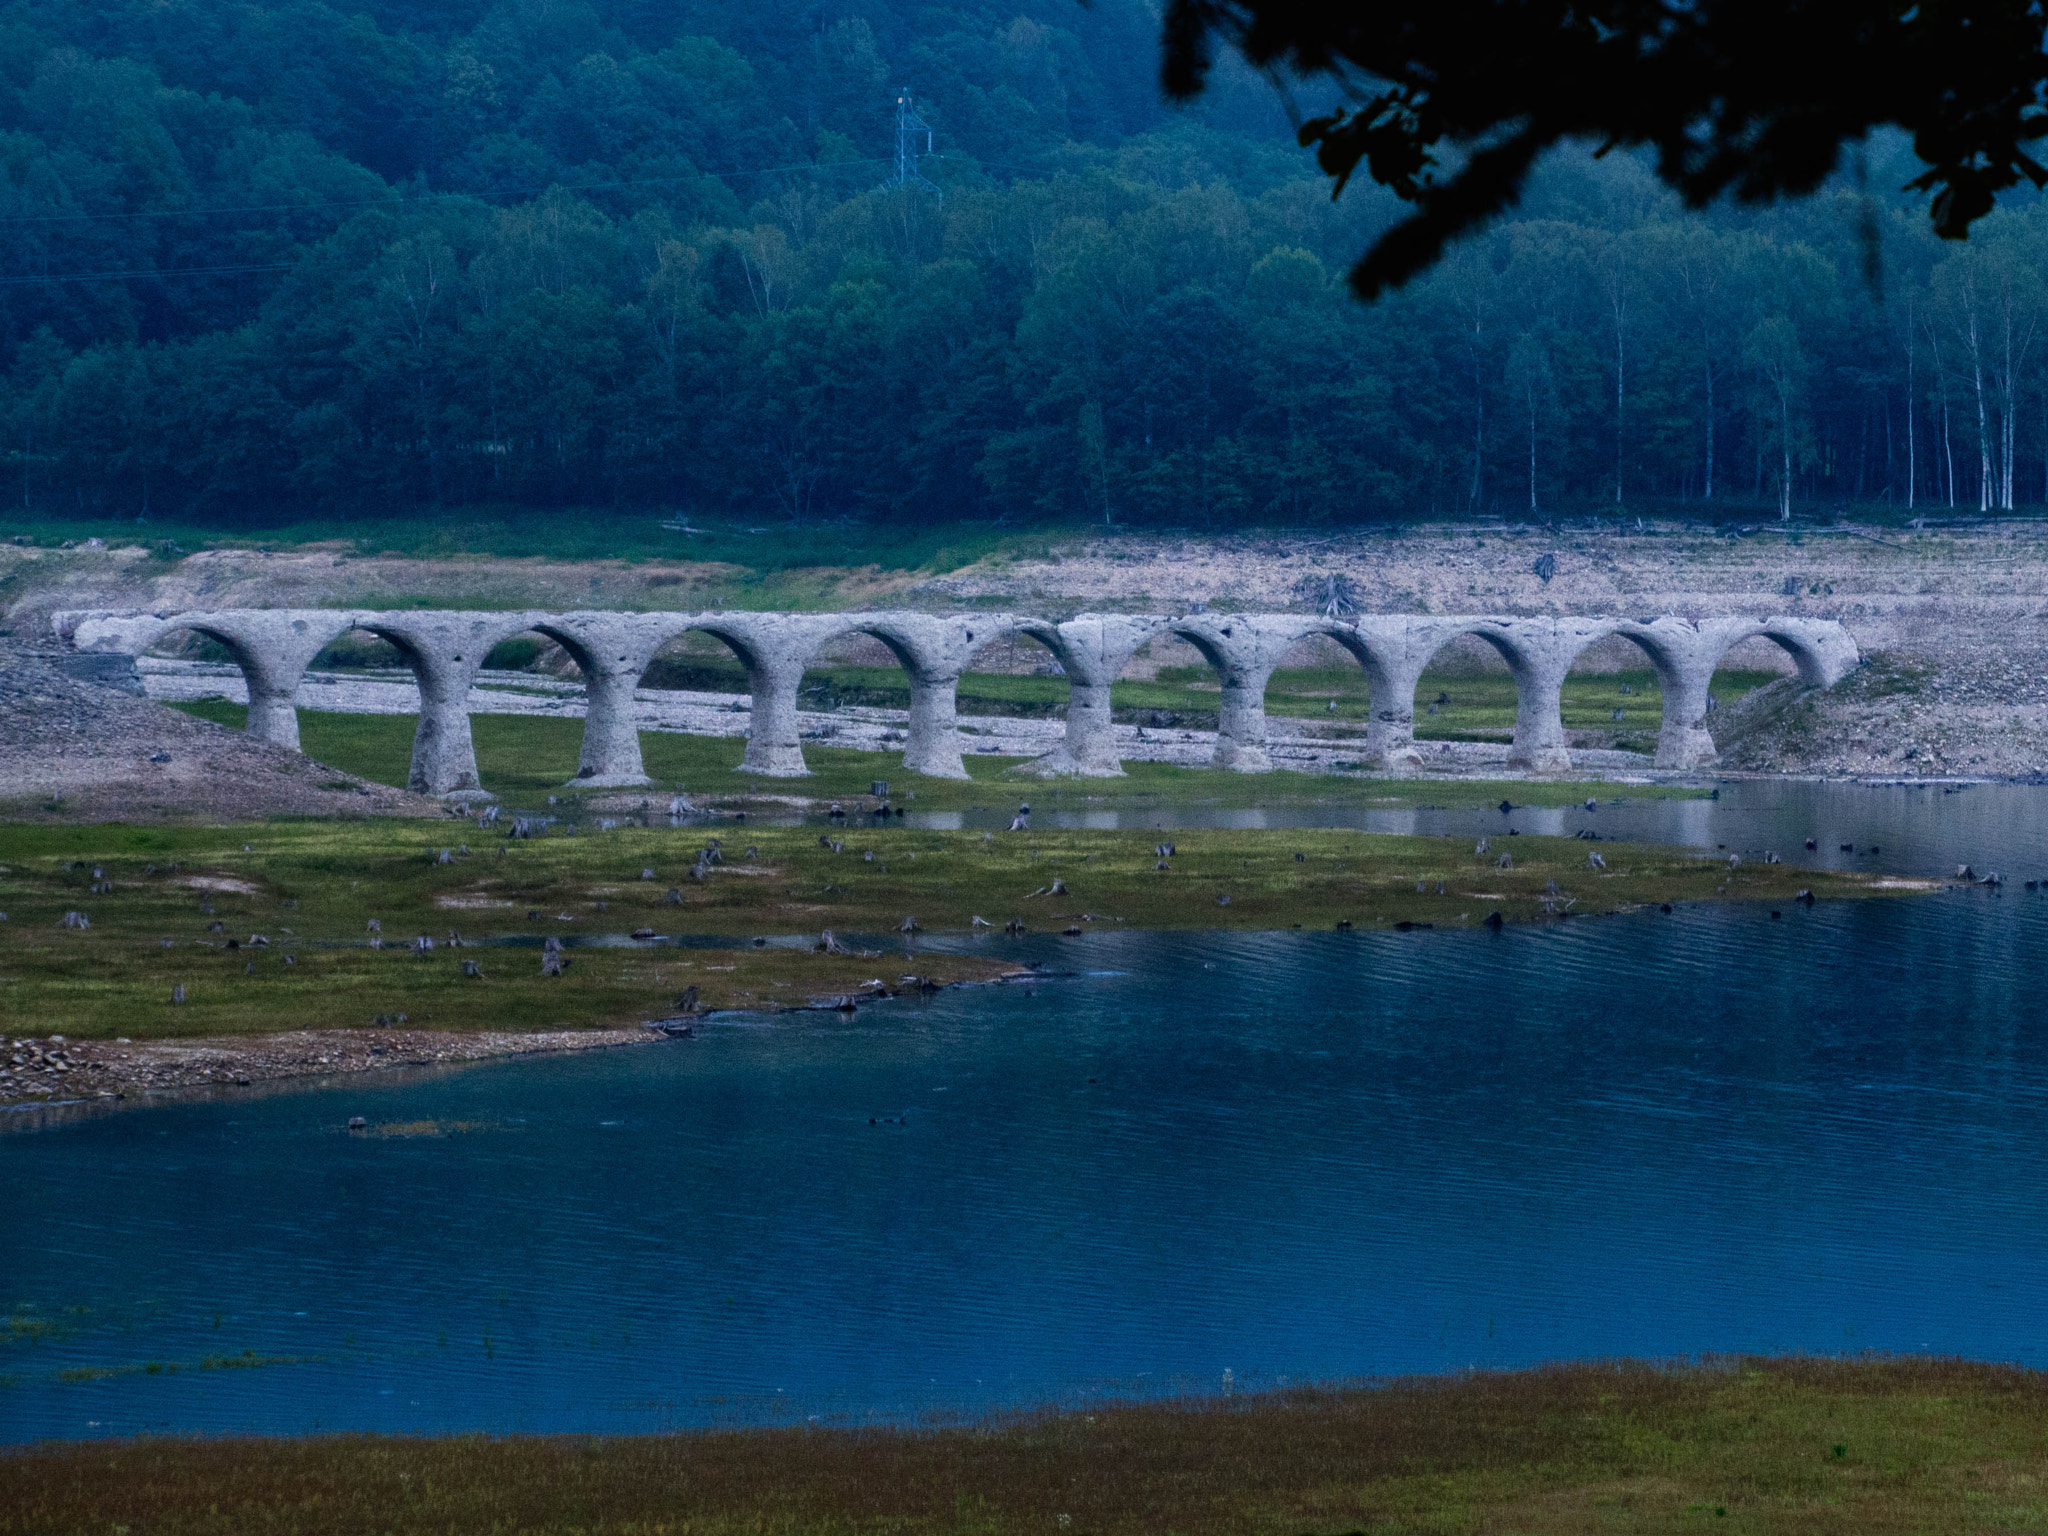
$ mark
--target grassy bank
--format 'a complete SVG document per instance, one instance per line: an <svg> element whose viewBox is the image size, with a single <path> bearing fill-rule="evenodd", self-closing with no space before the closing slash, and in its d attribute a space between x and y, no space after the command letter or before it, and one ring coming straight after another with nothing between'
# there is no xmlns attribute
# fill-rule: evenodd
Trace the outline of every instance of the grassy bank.
<svg viewBox="0 0 2048 1536"><path fill-rule="evenodd" d="M642 732L645 767L661 788L647 793L663 804L677 785L714 804L736 805L797 797L822 801L865 797L873 780L888 781L895 796L919 810L1010 809L1021 799L1043 809L1144 811L1188 807L1280 809L1316 805L1372 807L1486 805L1507 797L1517 804L1556 806L1615 796L1613 784L1578 781L1399 780L1282 771L1259 775L1131 761L1122 779L1042 780L1016 772L1026 759L970 754L968 782L904 774L900 752L870 752L805 743L809 778L768 779L736 772L746 746L742 738ZM475 715L471 725L484 788L523 806L544 803L548 794L577 799L566 786L576 772L582 720L521 715ZM415 716L331 713L301 709L302 748L318 761L377 782L405 785L416 724ZM241 729L247 707L216 699L175 706L202 718ZM1693 798L1706 792L1681 786L1630 786L1625 793L1640 798Z"/></svg>
<svg viewBox="0 0 2048 1536"><path fill-rule="evenodd" d="M2039 1530L2048 1519L2048 1379L2036 1372L1956 1361L1740 1361L1678 1369L1593 1364L1459 1378L1402 1380L1372 1390L1316 1391L1028 1417L1006 1424L932 1431L797 1429L657 1437L452 1439L155 1440L40 1446L0 1455L0 1536L135 1530L157 1536L270 1532L761 1533L1156 1533L1449 1532L1586 1533L1878 1533Z"/></svg>
<svg viewBox="0 0 2048 1536"><path fill-rule="evenodd" d="M1007 922L1061 935L1125 929L1456 928L1594 914L1650 904L1748 898L1787 902L1802 887L1824 900L1873 894L1866 880L1632 844L1601 843L1606 870L1590 867L1586 842L1502 835L1484 857L1468 839L1378 836L1325 830L1173 833L1174 855L1161 861L1154 831L935 832L856 823L824 840L816 828L626 826L582 829L515 841L465 823L311 821L222 828L45 825L10 829L0 883L0 1001L14 1031L86 1037L208 1035L359 1025L404 1013L416 1027L523 1029L627 1023L665 1012L676 991L694 984L705 1006L772 1006L916 973L952 979L992 974L1011 964ZM671 936L724 936L729 948L690 950L642 944L575 948L567 977L540 975L539 936L627 935L643 928ZM886 959L860 959L750 943L755 936L820 934L863 935ZM970 955L902 957L906 917L927 933L982 934ZM714 835L724 860L700 880L689 872ZM401 947L424 934L437 942L424 958ZM85 914L89 928L63 927L66 912ZM373 918L388 948L366 947Z"/></svg>
<svg viewBox="0 0 2048 1536"><path fill-rule="evenodd" d="M764 525L714 518L692 518L690 533L672 528L673 513L653 510L621 516L613 509L548 510L478 507L439 517L376 517L299 521L275 526L219 524L159 518L143 525L125 518L8 517L0 533L49 550L97 537L113 548L136 546L161 553L166 563L201 549L255 549L282 553L343 548L363 557L383 555L408 558L591 561L629 565L648 561L714 563L761 575L810 568L948 573L982 558L1040 559L1065 538L1094 536L1094 529L1053 526L1032 530L996 530L981 522L889 530L889 537L877 539L873 528L841 522L814 523L797 530L773 518Z"/></svg>

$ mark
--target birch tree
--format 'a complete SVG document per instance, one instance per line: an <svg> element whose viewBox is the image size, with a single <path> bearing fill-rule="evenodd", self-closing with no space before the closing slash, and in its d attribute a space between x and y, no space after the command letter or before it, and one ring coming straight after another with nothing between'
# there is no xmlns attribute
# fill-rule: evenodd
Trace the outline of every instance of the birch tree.
<svg viewBox="0 0 2048 1536"><path fill-rule="evenodd" d="M1782 522L1790 519L1795 453L1794 406L1802 388L1807 366L1794 325L1784 316L1771 316L1754 326L1745 341L1744 357L1764 387L1767 405L1774 408L1779 476L1779 514Z"/></svg>

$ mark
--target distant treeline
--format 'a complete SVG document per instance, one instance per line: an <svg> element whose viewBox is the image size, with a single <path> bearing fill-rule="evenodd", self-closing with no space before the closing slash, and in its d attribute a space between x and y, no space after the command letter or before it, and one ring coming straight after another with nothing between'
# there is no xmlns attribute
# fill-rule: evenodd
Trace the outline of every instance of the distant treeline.
<svg viewBox="0 0 2048 1536"><path fill-rule="evenodd" d="M201 518L225 523L604 506L807 523L845 517L931 525L978 518L1231 527L1478 512L1519 516L1656 506L1991 508L2048 502L2048 222L2038 202L2001 211L1968 246L1940 247L1895 189L1912 173L1897 145L1874 145L1864 184L1781 210L1684 215L1627 156L1555 162L1517 215L1376 307L1351 301L1339 276L1391 209L1370 187L1332 203L1262 81L1230 78L1192 114L1161 108L1152 78L1156 21L1142 0L966 0L942 12L895 0L838 0L823 9L717 0L374 5L348 15L305 0L20 0L0 12L0 491L28 516ZM893 185L897 86L936 134L923 185Z"/></svg>

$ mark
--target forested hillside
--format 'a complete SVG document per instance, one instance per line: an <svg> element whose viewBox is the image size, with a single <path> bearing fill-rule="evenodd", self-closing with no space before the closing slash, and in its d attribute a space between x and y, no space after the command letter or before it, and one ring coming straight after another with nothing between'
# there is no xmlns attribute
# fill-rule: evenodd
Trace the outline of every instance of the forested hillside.
<svg viewBox="0 0 2048 1536"><path fill-rule="evenodd" d="M1192 111L1159 102L1154 14L1142 0L963 0L941 11L881 0L804 5L713 0L324 5L306 0L23 0L0 8L0 494L30 516L179 516L253 525L320 516L469 516L479 507L658 509L703 518L933 522L1000 517L1220 528L1463 513L1892 507L1996 507L2048 501L2048 337L2042 336L2048 222L2033 199L1995 215L1968 246L1940 246L1897 189L1912 173L1897 146L1873 146L1862 184L1784 209L1683 216L1632 159L1553 162L1519 213L1409 288L1369 308L1348 297L1340 274L1392 209L1369 185L1333 202L1264 80L1228 76ZM910 184L897 184L897 93L907 87L932 135Z"/></svg>

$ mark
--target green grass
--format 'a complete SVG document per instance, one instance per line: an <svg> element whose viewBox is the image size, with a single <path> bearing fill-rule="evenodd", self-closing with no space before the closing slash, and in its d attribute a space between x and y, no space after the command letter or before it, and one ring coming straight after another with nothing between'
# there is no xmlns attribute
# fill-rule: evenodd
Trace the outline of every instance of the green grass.
<svg viewBox="0 0 2048 1536"><path fill-rule="evenodd" d="M2038 1531L2048 1524L2048 1377L2018 1368L1943 1360L1741 1360L1673 1368L1601 1363L1193 1402L1109 1407L942 1429L792 1428L651 1436L414 1438L338 1436L47 1443L0 1454L0 1536L85 1532L204 1536L281 1532L519 1532L531 1536L871 1536L1030 1536L1066 1532L1089 1536L1293 1536L1313 1532L1810 1536L1905 1536L1905 1532Z"/></svg>
<svg viewBox="0 0 2048 1536"><path fill-rule="evenodd" d="M1402 923L1473 929L1497 912L1510 923L1595 914L1648 904L1728 899L1788 900L1804 886L1823 899L1867 896L1874 888L1856 877L1718 860L1649 845L1601 844L1608 869L1589 868L1585 842L1530 836L1494 839L1516 866L1502 871L1467 840L1320 831L1177 832L1169 870L1156 869L1155 831L1055 831L992 835L849 825L829 848L816 828L658 825L513 841L462 822L310 820L227 827L20 824L7 830L0 879L0 1011L10 1020L52 1021L77 1038L228 1034L364 1024L402 1011L419 1027L533 1029L618 1024L658 1015L679 986L696 983L707 1006L793 1003L911 967L746 944L752 935L883 934L891 952L920 941L895 936L907 916L928 933L970 934L975 916L998 928L1015 918L1034 932L1194 929L1383 928ZM544 934L623 934L638 930L732 938L727 952L626 947L579 950L569 978L542 978L535 948L448 948L450 929L472 941ZM1013 941L989 932L965 959L915 961L950 978L993 974L1014 961ZM721 839L726 862L700 881L687 873L710 835ZM400 947L422 933L438 942L431 957L409 956ZM365 947L371 918L392 948ZM63 927L68 911L87 914L89 929ZM463 977L462 960L478 960L485 977Z"/></svg>
<svg viewBox="0 0 2048 1536"><path fill-rule="evenodd" d="M1417 687L1417 737L1434 740L1508 740L1516 718L1516 688L1510 674L1428 674ZM1566 728L1630 740L1651 750L1662 720L1663 700L1657 674L1647 669L1573 675L1567 679L1561 705ZM1113 706L1119 721L1215 729L1220 692L1212 669L1191 667L1162 668L1155 680L1122 679L1112 687ZM1265 699L1268 716L1331 720L1362 726L1370 716L1370 693L1361 668L1281 669L1272 676ZM958 686L960 713L1051 718L1064 712L1068 683L1060 676L967 673ZM804 704L813 709L829 703L908 708L909 682L897 666L832 666L812 668L804 675ZM656 661L648 686L734 693L746 692L744 669L727 655L694 653ZM1774 680L1776 673L1728 670L1716 673L1712 691L1723 705Z"/></svg>
<svg viewBox="0 0 2048 1536"><path fill-rule="evenodd" d="M822 567L948 573L980 559L1043 558L1057 542L1092 535L1081 527L1051 526L1031 530L1001 529L979 522L881 529L843 521L796 524L772 516L756 521L691 515L692 535L662 528L673 515L655 510L471 508L413 517L310 520L274 526L235 527L178 520L81 519L12 516L0 521L0 540L23 535L45 550L97 536L113 547L140 546L154 550L167 540L189 553L206 548L239 547L288 551L318 544L345 543L360 554L442 559L470 557L591 561L685 561L729 564L761 575Z"/></svg>
<svg viewBox="0 0 2048 1536"><path fill-rule="evenodd" d="M769 779L737 772L745 748L743 739L642 732L644 766L660 787L647 795L662 804L678 784L707 803L730 807L795 796L820 802L866 797L871 781L882 779L920 811L1008 807L1023 798L1040 809L1150 811L1178 808L1275 808L1329 805L1392 807L1490 804L1506 797L1518 804L1567 805L1616 793L1612 784L1584 781L1401 780L1284 771L1253 775L1160 763L1128 762L1123 779L1045 780L1017 772L1027 759L968 754L968 782L905 774L899 752L870 752L805 743L805 760L813 772L802 779ZM575 718L478 714L471 721L483 787L521 806L541 805L551 793L572 804L584 797L567 786L576 769L583 722ZM303 750L322 763L384 784L404 785L417 717L299 711ZM239 729L246 721L246 707L216 699L176 705L192 715ZM1706 792L1685 786L1630 786L1628 795L1647 798L1694 798Z"/></svg>

